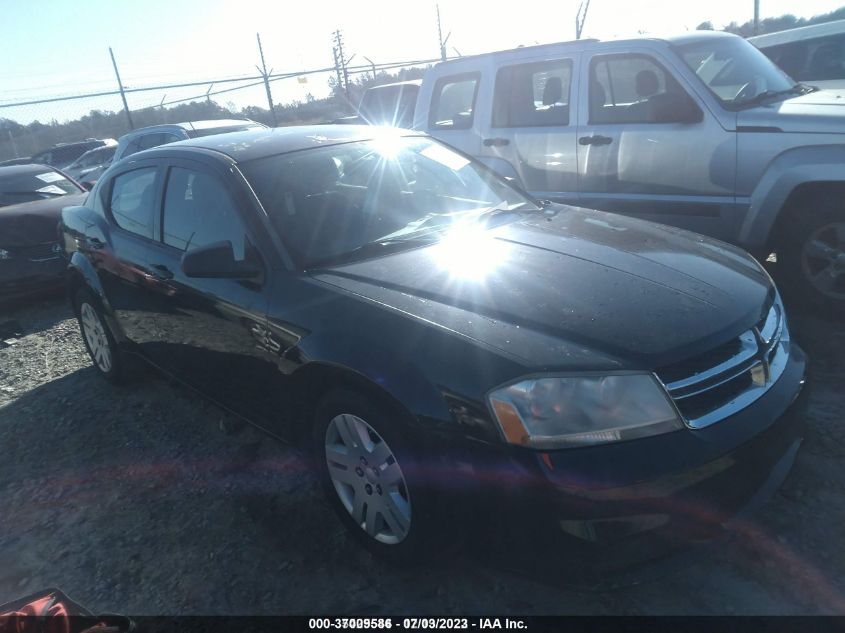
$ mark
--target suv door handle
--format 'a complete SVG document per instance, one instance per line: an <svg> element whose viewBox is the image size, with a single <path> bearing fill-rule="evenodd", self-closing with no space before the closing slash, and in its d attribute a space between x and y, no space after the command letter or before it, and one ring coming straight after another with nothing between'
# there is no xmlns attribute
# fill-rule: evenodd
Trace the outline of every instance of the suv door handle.
<svg viewBox="0 0 845 633"><path fill-rule="evenodd" d="M591 136L579 137L579 144L584 145L606 145L611 144L613 139L610 137L599 135L595 135Z"/></svg>
<svg viewBox="0 0 845 633"><path fill-rule="evenodd" d="M483 140L483 145L489 147L494 146L498 147L507 145L510 143L510 139L498 137L496 138L488 138Z"/></svg>
<svg viewBox="0 0 845 633"><path fill-rule="evenodd" d="M153 271L152 275L157 279L162 280L171 280L174 276L173 272L166 266L162 264L152 266Z"/></svg>

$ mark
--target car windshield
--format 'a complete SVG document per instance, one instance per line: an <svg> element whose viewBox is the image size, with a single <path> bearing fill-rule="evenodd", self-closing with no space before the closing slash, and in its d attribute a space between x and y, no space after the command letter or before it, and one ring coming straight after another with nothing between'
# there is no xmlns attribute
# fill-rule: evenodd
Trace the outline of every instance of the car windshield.
<svg viewBox="0 0 845 633"><path fill-rule="evenodd" d="M747 105L752 105L767 97L784 96L797 91L801 87L755 47L741 38L721 38L701 41L674 47L686 65L692 69L714 95L730 108L740 108Z"/></svg>
<svg viewBox="0 0 845 633"><path fill-rule="evenodd" d="M42 171L34 171L4 175L0 172L0 206L4 206L84 192L85 191L60 173L46 168Z"/></svg>
<svg viewBox="0 0 845 633"><path fill-rule="evenodd" d="M244 163L241 167L293 256L304 268L326 263L352 260L378 253L389 247L409 247L421 242L439 239L449 227L490 222L493 216L505 216L512 212L536 211L539 207L482 166L430 138L390 136L381 139L343 144L262 158Z"/></svg>

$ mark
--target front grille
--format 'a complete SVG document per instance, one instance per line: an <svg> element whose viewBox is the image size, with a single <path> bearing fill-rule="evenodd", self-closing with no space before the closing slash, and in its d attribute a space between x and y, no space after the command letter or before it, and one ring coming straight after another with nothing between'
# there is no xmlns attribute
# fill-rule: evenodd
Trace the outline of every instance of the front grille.
<svg viewBox="0 0 845 633"><path fill-rule="evenodd" d="M33 262L38 262L51 260L59 258L61 255L58 242L49 242L20 249L17 254Z"/></svg>
<svg viewBox="0 0 845 633"><path fill-rule="evenodd" d="M777 380L785 367L788 351L784 342L785 321L780 302L775 301L764 317L752 328L731 341L703 354L657 371L657 375L665 385L676 406L691 428L702 428L720 420L749 405L766 392L773 382Z"/></svg>

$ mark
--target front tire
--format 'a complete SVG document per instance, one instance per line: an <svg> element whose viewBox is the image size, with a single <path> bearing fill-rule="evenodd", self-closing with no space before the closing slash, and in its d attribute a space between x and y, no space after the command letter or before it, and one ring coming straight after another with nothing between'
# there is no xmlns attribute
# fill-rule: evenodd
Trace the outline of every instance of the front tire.
<svg viewBox="0 0 845 633"><path fill-rule="evenodd" d="M807 201L808 208L795 212L782 239L782 246L778 254L778 268L783 270L784 292L797 303L810 306L819 310L841 314L845 312L845 207L842 202L829 197L817 196Z"/></svg>
<svg viewBox="0 0 845 633"><path fill-rule="evenodd" d="M114 383L120 383L124 376L123 361L120 350L106 322L99 303L89 291L82 289L75 294L74 305L83 342L95 368L99 374Z"/></svg>
<svg viewBox="0 0 845 633"><path fill-rule="evenodd" d="M326 497L351 535L373 553L395 563L412 563L420 561L443 543L443 524L438 525L438 495L432 493L424 478L420 457L413 454L398 428L400 421L385 408L354 392L339 388L327 394L317 406L312 436L313 454Z"/></svg>

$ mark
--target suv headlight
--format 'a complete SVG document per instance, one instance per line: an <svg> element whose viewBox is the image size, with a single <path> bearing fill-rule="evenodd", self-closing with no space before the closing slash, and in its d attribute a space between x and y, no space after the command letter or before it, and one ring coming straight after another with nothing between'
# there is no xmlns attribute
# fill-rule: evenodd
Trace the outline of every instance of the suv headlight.
<svg viewBox="0 0 845 633"><path fill-rule="evenodd" d="M12 253L4 249L0 248L0 260L7 260L12 259Z"/></svg>
<svg viewBox="0 0 845 633"><path fill-rule="evenodd" d="M488 403L507 443L533 448L550 449L590 445L627 440L660 434L684 428L684 424L664 388L652 374L616 374L595 376L551 376L525 379L510 385L496 389L488 395Z"/></svg>

